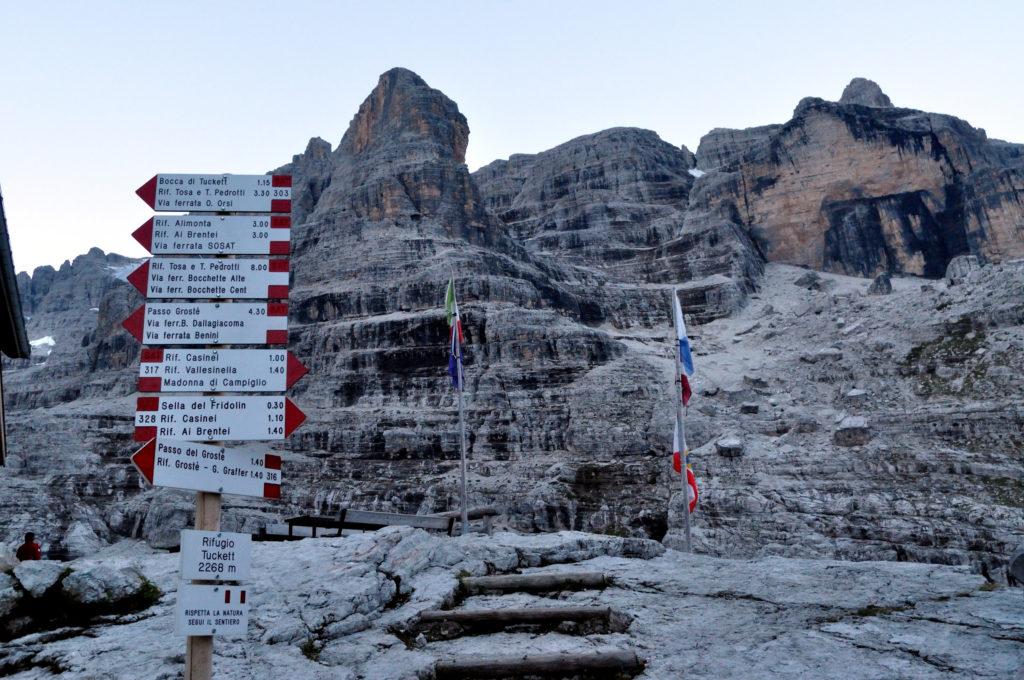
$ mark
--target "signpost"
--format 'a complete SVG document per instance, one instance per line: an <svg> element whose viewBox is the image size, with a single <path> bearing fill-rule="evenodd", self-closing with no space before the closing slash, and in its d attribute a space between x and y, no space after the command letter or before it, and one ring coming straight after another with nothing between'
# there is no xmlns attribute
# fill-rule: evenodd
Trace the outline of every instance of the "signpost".
<svg viewBox="0 0 1024 680"><path fill-rule="evenodd" d="M182 579L243 581L248 580L251 566L251 535L240 533L187 530L182 530L180 541L180 575Z"/></svg>
<svg viewBox="0 0 1024 680"><path fill-rule="evenodd" d="M219 445L224 440L281 441L306 418L283 393L308 370L285 349L269 349L267 345L288 345L288 305L288 292L289 266L286 257L290 251L291 176L280 175L157 174L135 192L155 211L192 211L186 215L154 216L132 234L154 256L129 275L129 281L149 299L122 323L142 344L138 391L162 394L137 398L135 439L147 442L130 459L152 485L196 490L195 531L182 531L181 578L178 593L175 629L186 637L185 680L211 680L214 634L246 634L249 607L244 587L223 583L247 579L250 565L250 537L219 531L223 492L270 499L281 498L281 457L251 448L230 448ZM264 348L233 348L224 345L258 345ZM271 394L243 395L224 393L259 392Z"/></svg>
<svg viewBox="0 0 1024 680"><path fill-rule="evenodd" d="M279 299L288 297L288 259L244 258L229 259L210 258L168 257L146 260L126 278L145 296L152 298L190 298L201 297L215 299L237 298L242 299Z"/></svg>
<svg viewBox="0 0 1024 680"><path fill-rule="evenodd" d="M178 634L190 636L233 635L243 636L247 633L249 610L246 589L238 586L216 585L203 585L179 583L175 613L175 629Z"/></svg>
<svg viewBox="0 0 1024 680"><path fill-rule="evenodd" d="M268 212L291 213L291 175L172 174L162 173L156 175L136 190L136 194L153 209L159 212L203 211L210 212Z"/></svg>
<svg viewBox="0 0 1024 680"><path fill-rule="evenodd" d="M280 499L281 460L279 456L254 449L227 448L183 441L151 439L131 457L131 461L148 482L157 486L215 493L226 493L259 498Z"/></svg>
<svg viewBox="0 0 1024 680"><path fill-rule="evenodd" d="M229 302L148 302L131 314L122 324L141 343L155 345L212 345L235 344L287 344L288 303L262 302L241 303Z"/></svg>
<svg viewBox="0 0 1024 680"><path fill-rule="evenodd" d="M153 255L289 255L291 216L266 215L248 216L173 215L151 217L131 235Z"/></svg>
<svg viewBox="0 0 1024 680"><path fill-rule="evenodd" d="M284 392L309 371L291 352L281 349L180 349L148 348L141 351L138 386L138 392L207 392L224 391L247 392Z"/></svg>

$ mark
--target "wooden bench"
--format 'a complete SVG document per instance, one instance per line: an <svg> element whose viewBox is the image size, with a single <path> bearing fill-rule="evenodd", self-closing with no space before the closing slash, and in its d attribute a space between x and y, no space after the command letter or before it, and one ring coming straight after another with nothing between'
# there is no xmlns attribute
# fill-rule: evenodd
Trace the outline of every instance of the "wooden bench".
<svg viewBox="0 0 1024 680"><path fill-rule="evenodd" d="M456 521L454 517L447 517L431 515L412 515L396 513L343 509L337 516L305 515L285 519L288 526L288 536L293 538L295 527L311 527L313 537L317 537L317 529L335 529L339 537L344 529L368 531L375 530L390 526L406 526L430 530L445 531L449 536L453 534Z"/></svg>
<svg viewBox="0 0 1024 680"><path fill-rule="evenodd" d="M467 510L468 520L483 520L483 532L489 536L492 532L492 518L500 514L494 507L475 507ZM455 510L432 515L438 517L453 517L457 523L461 523L461 510Z"/></svg>

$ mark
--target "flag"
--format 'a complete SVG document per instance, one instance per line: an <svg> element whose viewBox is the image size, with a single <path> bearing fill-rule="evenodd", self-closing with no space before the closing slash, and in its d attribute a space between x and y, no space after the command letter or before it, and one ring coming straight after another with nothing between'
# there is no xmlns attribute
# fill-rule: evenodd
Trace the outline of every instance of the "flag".
<svg viewBox="0 0 1024 680"><path fill-rule="evenodd" d="M692 358L690 342L687 336L684 317L679 303L677 290L673 289L674 314L679 350L678 360L680 361L681 369L681 374L688 376L692 376L695 372Z"/></svg>
<svg viewBox="0 0 1024 680"><path fill-rule="evenodd" d="M461 389L459 378L459 368L462 360L461 351L461 346L464 340L461 322L455 294L454 278L452 277L448 285L445 298L445 310L450 330L450 350L448 368L453 387Z"/></svg>
<svg viewBox="0 0 1024 680"><path fill-rule="evenodd" d="M693 512L696 508L699 494L695 476L689 464L687 466L687 479L689 508L689 512ZM680 473L682 468L679 440L678 426L674 431L673 451L673 468L675 472Z"/></svg>
<svg viewBox="0 0 1024 680"><path fill-rule="evenodd" d="M692 396L692 390L687 376L683 373L680 374L681 390L681 397L683 406L687 406Z"/></svg>

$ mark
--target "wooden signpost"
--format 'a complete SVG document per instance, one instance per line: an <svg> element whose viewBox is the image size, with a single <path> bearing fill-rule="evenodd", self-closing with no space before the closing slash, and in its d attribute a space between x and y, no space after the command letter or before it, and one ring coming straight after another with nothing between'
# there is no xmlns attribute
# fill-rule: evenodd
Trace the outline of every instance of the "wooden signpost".
<svg viewBox="0 0 1024 680"><path fill-rule="evenodd" d="M194 211L199 214L154 216L132 234L153 256L131 274L128 280L149 299L122 323L142 344L138 389L145 394L137 402L135 440L146 442L131 460L150 484L196 491L195 531L181 532L181 579L175 611L175 629L186 638L185 680L211 680L214 635L246 635L250 603L241 582L249 577L250 536L220 532L222 493L280 499L281 457L253 447L240 448L221 446L222 440L270 441L285 439L306 417L283 393L308 370L284 348L288 341L288 259L290 247L291 176L282 175L157 174L135 192L156 212Z"/></svg>

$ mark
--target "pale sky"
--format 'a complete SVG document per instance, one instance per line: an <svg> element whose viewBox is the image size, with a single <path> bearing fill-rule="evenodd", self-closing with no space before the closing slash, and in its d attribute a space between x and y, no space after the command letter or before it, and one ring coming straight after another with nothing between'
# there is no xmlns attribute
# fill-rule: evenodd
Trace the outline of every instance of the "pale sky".
<svg viewBox="0 0 1024 680"><path fill-rule="evenodd" d="M337 2L259 1L4 2L0 14L0 176L17 269L59 264L96 246L133 257L145 255L129 234L152 214L133 191L156 172L261 173L287 162L317 135L336 146L355 111L382 73L393 66L409 67L457 102L472 128L467 162L473 168L513 153L541 151L579 135L614 126L638 126L655 130L666 141L695 150L700 137L713 127L746 127L788 120L799 99L811 95L835 100L853 75L876 79L896 105L954 114L1000 138L1024 143L1023 2L610 2L553 0L508 2Z"/></svg>

